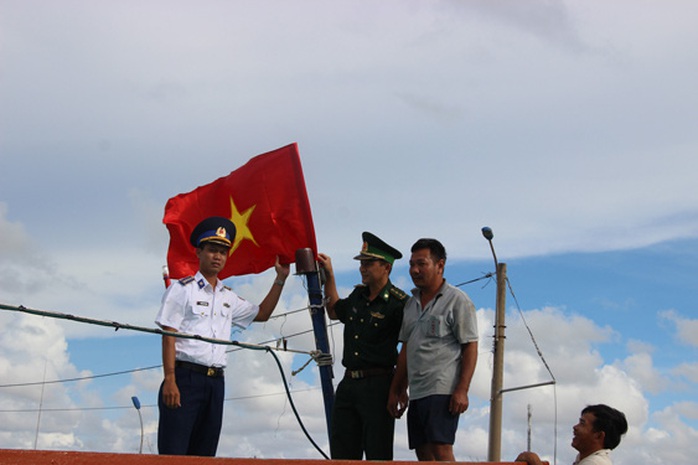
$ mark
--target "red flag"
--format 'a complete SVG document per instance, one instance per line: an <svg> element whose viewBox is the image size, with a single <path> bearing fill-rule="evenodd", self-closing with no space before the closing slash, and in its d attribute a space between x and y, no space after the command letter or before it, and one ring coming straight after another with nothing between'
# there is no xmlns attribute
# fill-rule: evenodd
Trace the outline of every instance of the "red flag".
<svg viewBox="0 0 698 465"><path fill-rule="evenodd" d="M171 234L167 260L171 278L179 278L195 274L198 269L198 260L189 239L192 230L203 219L212 216L222 216L230 219L236 226L236 235L225 268L219 275L220 280L230 276L261 272L273 266L277 255L284 264L293 262L298 248L311 248L315 254L317 249L314 228L297 146L295 143L255 157L228 175L187 193L177 195L167 201L163 222Z"/></svg>

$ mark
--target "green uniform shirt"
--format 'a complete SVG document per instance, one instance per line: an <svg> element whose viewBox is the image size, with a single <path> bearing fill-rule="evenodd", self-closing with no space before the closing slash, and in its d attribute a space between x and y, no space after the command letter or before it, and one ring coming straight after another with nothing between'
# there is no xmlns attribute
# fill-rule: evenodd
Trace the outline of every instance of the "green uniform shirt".
<svg viewBox="0 0 698 465"><path fill-rule="evenodd" d="M356 370L381 367L390 368L395 366L397 358L397 349L398 337L403 317L403 308L408 296L389 281L373 301L368 300L368 287L361 285L356 287L347 298L339 300L335 306L335 311L339 319L344 325L344 342L343 365L350 370Z"/></svg>

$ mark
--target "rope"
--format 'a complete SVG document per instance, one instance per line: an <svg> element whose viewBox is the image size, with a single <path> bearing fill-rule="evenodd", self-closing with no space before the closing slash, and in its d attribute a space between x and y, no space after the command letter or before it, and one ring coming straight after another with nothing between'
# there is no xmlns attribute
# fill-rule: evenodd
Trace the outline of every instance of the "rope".
<svg viewBox="0 0 698 465"><path fill-rule="evenodd" d="M328 354L317 351L311 351L311 358L308 359L303 366L296 370L292 371L292 376L295 376L301 372L302 372L314 359L318 367L325 366L330 366L334 363L332 354Z"/></svg>

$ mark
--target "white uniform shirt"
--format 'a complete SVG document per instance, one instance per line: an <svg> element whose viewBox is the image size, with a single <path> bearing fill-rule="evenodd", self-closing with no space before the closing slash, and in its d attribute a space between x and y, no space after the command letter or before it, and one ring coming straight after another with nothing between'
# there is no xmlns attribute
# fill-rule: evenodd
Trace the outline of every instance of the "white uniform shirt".
<svg viewBox="0 0 698 465"><path fill-rule="evenodd" d="M156 324L161 327L171 327L182 333L217 339L230 340L232 325L245 329L250 325L259 312L259 307L244 300L217 279L215 290L199 271L198 271L194 278L185 278L173 283L165 292L160 310L155 320ZM185 361L207 366L226 367L226 346L188 338L177 338L175 342L176 360Z"/></svg>
<svg viewBox="0 0 698 465"><path fill-rule="evenodd" d="M601 449L591 454L583 459L584 460L579 461L579 457L578 455L573 464L574 465L613 465L610 456L610 449Z"/></svg>

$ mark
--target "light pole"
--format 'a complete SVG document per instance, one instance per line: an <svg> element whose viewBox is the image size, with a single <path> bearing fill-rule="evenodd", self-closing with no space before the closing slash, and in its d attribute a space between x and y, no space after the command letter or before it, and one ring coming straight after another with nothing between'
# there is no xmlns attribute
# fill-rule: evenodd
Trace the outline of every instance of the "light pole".
<svg viewBox="0 0 698 465"><path fill-rule="evenodd" d="M502 403L503 393L556 384L555 378L551 381L505 389L503 388L504 366L505 319L505 308L507 277L507 268L506 263L498 263L492 240L494 236L492 229L488 227L482 227L482 234L489 242L496 268L497 291L496 300L493 369L490 405L490 419L488 453L488 462L499 462L501 457ZM544 365L548 366L543 359Z"/></svg>
<svg viewBox="0 0 698 465"><path fill-rule="evenodd" d="M502 404L502 395L504 359L505 324L506 270L506 264L498 262L492 241L494 234L490 227L482 227L482 234L489 243L495 263L497 287L495 321L493 373L491 388L488 461L500 461L501 455Z"/></svg>
<svg viewBox="0 0 698 465"><path fill-rule="evenodd" d="M137 396L132 396L131 398L132 402L138 413L140 422L140 439L139 454L142 454L143 444L144 433L142 416L141 413L140 408L141 410L141 405L139 400Z"/></svg>

